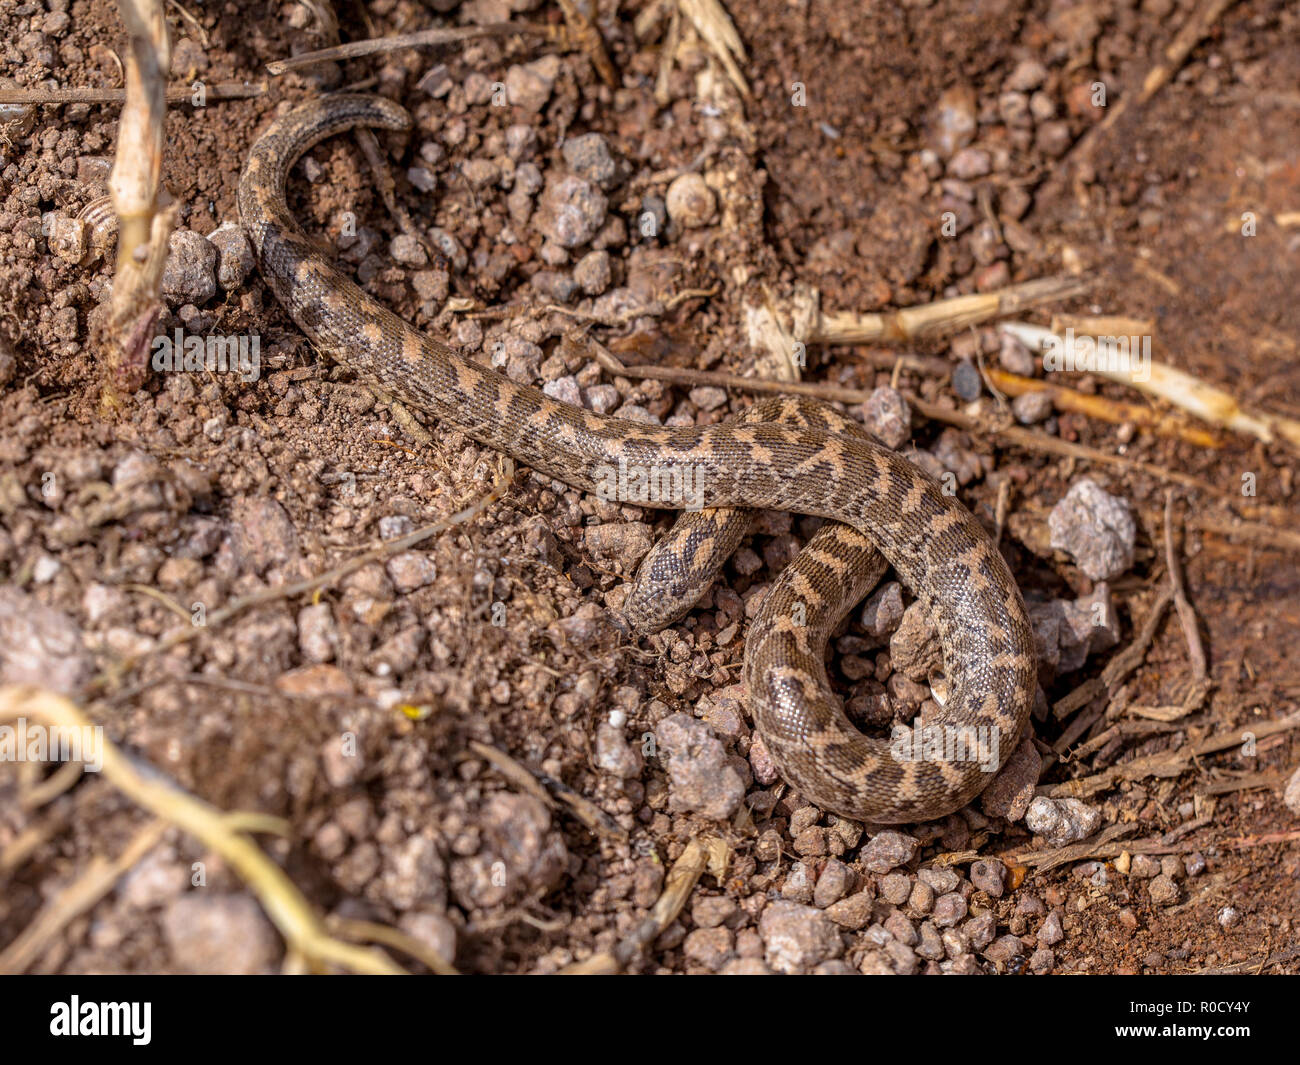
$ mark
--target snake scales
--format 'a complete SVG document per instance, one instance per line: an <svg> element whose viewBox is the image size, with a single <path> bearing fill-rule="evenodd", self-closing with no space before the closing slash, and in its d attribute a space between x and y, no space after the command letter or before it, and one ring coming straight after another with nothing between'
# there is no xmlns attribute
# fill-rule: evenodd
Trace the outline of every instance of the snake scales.
<svg viewBox="0 0 1300 1065"><path fill-rule="evenodd" d="M705 510L686 512L643 564L626 602L625 615L642 632L663 626L689 608L748 528L749 508L777 509L830 518L768 590L747 637L745 673L753 719L780 773L814 803L848 817L881 824L928 820L956 810L980 792L1011 752L1027 720L1035 689L1035 657L1023 601L1003 559L975 518L928 476L832 409L804 400L766 400L731 422L696 428L662 428L605 416L560 402L467 359L401 320L337 271L299 229L285 201L288 169L311 145L356 125L402 130L411 124L406 111L379 96L339 95L307 102L272 122L252 148L239 184L238 207L265 280L305 334L321 351L389 393L494 449L585 492L607 490L609 470L640 472L667 486L693 485ZM829 687L824 662L829 633L885 569L879 552L925 603L940 635L949 689L943 709L932 720L912 722L912 737L936 737L935 743L898 745L857 732ZM684 496L648 498L643 491L632 501L681 510ZM978 750L965 741L980 737L987 743Z"/></svg>

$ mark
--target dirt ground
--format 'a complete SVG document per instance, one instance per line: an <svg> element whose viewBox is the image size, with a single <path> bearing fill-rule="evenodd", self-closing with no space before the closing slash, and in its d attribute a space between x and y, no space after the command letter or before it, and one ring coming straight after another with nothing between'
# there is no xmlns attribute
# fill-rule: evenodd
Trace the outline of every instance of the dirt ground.
<svg viewBox="0 0 1300 1065"><path fill-rule="evenodd" d="M959 497L1000 539L1035 618L1081 599L1113 604L1113 638L1078 651L1040 635L1045 700L1023 753L1042 796L1109 771L1101 787L1078 789L1091 832L1068 853L987 799L939 822L880 831L820 811L778 780L745 716L741 675L746 618L819 521L769 513L691 615L660 635L629 641L614 623L628 576L672 515L601 501L522 470L484 511L311 591L274 598L212 625L192 624L240 598L308 579L484 499L500 473L497 455L430 421L426 430L312 349L255 271L206 284L203 269L173 275L159 331L258 338L261 373L157 372L110 414L90 333L110 290L113 257L59 255L50 228L103 198L119 105L77 102L0 116L0 682L40 683L70 696L128 756L216 808L283 818L282 831L254 836L318 914L394 927L425 948L424 962L394 948L396 963L423 972L433 951L463 972L555 972L634 938L693 840L710 842L727 867L704 872L666 928L623 959L630 972L1300 972L1300 824L1282 798L1300 743L1283 721L1299 709L1296 448L1216 429L1216 445L1067 410L1041 410L1021 427L1046 447L989 432L1008 404L968 371L1024 363L989 323L951 336L809 347L804 380L868 391L884 386L980 423L968 431L914 414L907 454L960 482ZM235 188L251 142L280 104L346 85L384 93L413 111L414 131L380 141L400 206L434 251L404 241L353 138L330 139L293 170L289 199L306 229L383 304L463 352L590 408L674 425L713 423L744 409L752 394L610 374L595 362L583 330L627 363L765 377L780 372L755 338L755 313L817 291L822 311L878 312L1065 274L1088 283L1087 294L1018 315L1043 325L1060 312L1152 320L1156 357L1267 415L1299 417L1300 11L1280 0L1231 3L1159 91L1139 102L1143 80L1199 5L1187 0L914 0L905 4L731 3L745 93L673 3L593 6L617 81L606 85L588 51L525 35L359 57L269 79L266 93L169 109L164 179L183 230L206 237L236 218ZM257 972L299 967L230 860L175 827L76 906L70 896L135 841L150 817L100 775L34 803L32 765L0 766L0 964L29 972ZM0 76L19 86L118 88L125 37L109 0L9 0L0 7ZM267 62L327 45L304 4L169 5L174 84L262 81ZM929 693L895 667L883 609L852 620L833 642L832 680L864 726L907 720ZM1048 513L1085 478L1127 503L1136 526L1131 558L1104 585L1049 541ZM535 0L373 0L336 6L343 40L514 18L563 27L561 8ZM1195 702L1186 627L1170 609L1130 675L1066 701L1132 644L1169 579L1164 523L1169 488L1175 545L1208 659L1208 695ZM1169 406L1092 374L1054 374L1030 373L1090 396L1165 412ZM1101 450L1119 464L1063 455L1053 442Z"/></svg>

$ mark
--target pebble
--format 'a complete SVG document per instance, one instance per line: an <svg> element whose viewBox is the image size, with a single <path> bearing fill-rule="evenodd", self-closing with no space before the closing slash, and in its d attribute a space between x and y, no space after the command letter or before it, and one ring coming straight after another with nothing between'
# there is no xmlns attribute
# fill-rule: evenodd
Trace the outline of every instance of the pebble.
<svg viewBox="0 0 1300 1065"><path fill-rule="evenodd" d="M811 903L814 896L814 875L809 862L797 861L792 864L781 888L781 894L782 898L803 904Z"/></svg>
<svg viewBox="0 0 1300 1065"><path fill-rule="evenodd" d="M557 55L547 55L531 63L511 66L507 72L505 80L506 95L510 104L532 113L540 112L550 96L561 67L561 61Z"/></svg>
<svg viewBox="0 0 1300 1065"><path fill-rule="evenodd" d="M843 943L834 923L821 911L813 907L781 899L772 903L765 909L759 923L759 931L763 942L766 963L776 971L788 974L806 972L822 962L843 955Z"/></svg>
<svg viewBox="0 0 1300 1065"><path fill-rule="evenodd" d="M716 209L716 197L700 174L693 172L687 172L680 175L671 182L666 193L665 202L668 215L675 223L687 229L705 226L713 219Z"/></svg>
<svg viewBox="0 0 1300 1065"><path fill-rule="evenodd" d="M910 405L898 390L888 387L877 387L871 394L866 402L861 405L860 412L866 430L887 447L897 449L910 438L912 426Z"/></svg>
<svg viewBox="0 0 1300 1065"><path fill-rule="evenodd" d="M813 904L820 909L825 909L842 898L851 886L853 878L852 872L846 864L835 859L829 859L817 880L813 895Z"/></svg>
<svg viewBox="0 0 1300 1065"><path fill-rule="evenodd" d="M327 662L333 659L339 642L339 638L330 603L323 602L318 604L306 606L300 610L297 618L299 647L304 657L308 662L317 664Z"/></svg>
<svg viewBox="0 0 1300 1065"><path fill-rule="evenodd" d="M542 390L545 394L566 404L577 406L581 406L581 390L577 380L573 375L567 375L544 383Z"/></svg>
<svg viewBox="0 0 1300 1065"><path fill-rule="evenodd" d="M860 617L860 623L865 630L878 640L888 639L898 628L905 613L902 597L902 587L899 582L891 581L875 591L867 600L863 607Z"/></svg>
<svg viewBox="0 0 1300 1065"><path fill-rule="evenodd" d="M737 770L730 764L722 744L706 724L681 712L666 718L655 727L656 738L663 750L670 783L670 801L674 808L698 813L707 818L718 820L726 819L739 808L744 797L745 785Z"/></svg>
<svg viewBox="0 0 1300 1065"><path fill-rule="evenodd" d="M1101 822L1101 812L1074 798L1054 799L1044 796L1037 796L1030 804L1025 816L1025 823L1031 832L1044 836L1051 845L1060 846L1081 840L1096 831Z"/></svg>
<svg viewBox="0 0 1300 1065"><path fill-rule="evenodd" d="M1020 939L1013 935L1007 934L994 939L983 952L985 958L992 963L1005 966L1009 964L1024 954L1025 948Z"/></svg>
<svg viewBox="0 0 1300 1065"><path fill-rule="evenodd" d="M416 551L408 551L394 556L386 562L386 571L398 594L405 594L433 583L437 576L436 564L426 554Z"/></svg>
<svg viewBox="0 0 1300 1065"><path fill-rule="evenodd" d="M940 157L946 159L973 140L977 128L976 109L976 96L974 90L968 86L952 86L939 97L936 115L932 124L934 146Z"/></svg>
<svg viewBox="0 0 1300 1065"><path fill-rule="evenodd" d="M570 175L548 184L540 197L538 215L536 221L541 232L563 248L573 248L589 242L604 222L607 210L607 198L593 183L579 177Z"/></svg>
<svg viewBox="0 0 1300 1065"><path fill-rule="evenodd" d="M1026 392L1014 398L1011 405L1013 415L1020 424L1027 425L1036 424L1045 420L1054 412L1054 402L1050 393L1045 390Z"/></svg>
<svg viewBox="0 0 1300 1065"><path fill-rule="evenodd" d="M455 958L457 939L456 927L444 914L425 911L407 911L397 922L400 929L428 947L442 959L450 964Z"/></svg>
<svg viewBox="0 0 1300 1065"><path fill-rule="evenodd" d="M180 229L172 233L169 242L169 253L161 275L160 290L173 306L187 303L202 305L215 297L217 290L217 276L218 250L209 240L192 230Z"/></svg>
<svg viewBox="0 0 1300 1065"><path fill-rule="evenodd" d="M1086 478L1075 483L1063 499L1053 507L1048 519L1052 548L1067 552L1092 580L1110 580L1126 572L1133 564L1136 527L1128 502L1108 493L1091 480Z"/></svg>
<svg viewBox="0 0 1300 1065"><path fill-rule="evenodd" d="M622 729L608 723L602 723L597 727L595 750L595 765L623 779L628 779L640 776L644 766L642 755L638 749L628 744Z"/></svg>
<svg viewBox="0 0 1300 1065"><path fill-rule="evenodd" d="M616 387L609 384L602 384L589 387L584 394L588 407L597 413L607 414L613 411L621 401L621 396Z"/></svg>
<svg viewBox="0 0 1300 1065"><path fill-rule="evenodd" d="M618 565L625 573L632 573L651 548L653 541L653 534L649 526L640 522L610 522L588 527L583 530L583 544L587 551L602 563Z"/></svg>
<svg viewBox="0 0 1300 1065"><path fill-rule="evenodd" d="M874 899L871 891L862 891L842 899L828 906L825 911L828 918L838 926L850 931L857 931L867 926L873 918Z"/></svg>
<svg viewBox="0 0 1300 1065"><path fill-rule="evenodd" d="M595 250L582 257L575 266L573 272L573 279L586 295L597 296L606 291L611 283L612 277L611 259L607 251Z"/></svg>
<svg viewBox="0 0 1300 1065"><path fill-rule="evenodd" d="M1014 334L1002 333L998 355L1001 366L1009 372L1026 377L1032 377L1036 371L1036 364L1030 350Z"/></svg>
<svg viewBox="0 0 1300 1065"><path fill-rule="evenodd" d="M978 369L970 361L962 360L957 364L952 373L952 382L953 388L959 398L966 402L972 402L979 398L983 389L983 383Z"/></svg>
<svg viewBox="0 0 1300 1065"><path fill-rule="evenodd" d="M565 140L562 152L566 164L573 173L606 189L613 185L617 170L617 166L603 135L592 132Z"/></svg>
<svg viewBox="0 0 1300 1065"><path fill-rule="evenodd" d="M691 918L697 926L703 928L717 927L730 919L739 912L736 902L727 896L705 896L698 899L692 904Z"/></svg>
<svg viewBox="0 0 1300 1065"><path fill-rule="evenodd" d="M947 174L962 181L967 181L988 175L992 168L991 158L988 152L982 149L967 147L955 153L947 164Z"/></svg>
<svg viewBox="0 0 1300 1065"><path fill-rule="evenodd" d="M998 860L979 860L972 864L970 872L970 879L975 888L985 892L992 898L1000 898L1004 891L1005 887L1006 867Z"/></svg>
<svg viewBox="0 0 1300 1065"><path fill-rule="evenodd" d="M995 915L991 912L986 912L966 922L963 928L967 935L972 949L976 951L983 951L993 940L996 934L997 921Z"/></svg>
<svg viewBox="0 0 1300 1065"><path fill-rule="evenodd" d="M682 945L683 956L689 961L715 972L721 969L725 963L731 959L733 953L734 937L731 929L723 927L695 929L686 936Z"/></svg>
<svg viewBox="0 0 1300 1065"><path fill-rule="evenodd" d="M893 830L885 830L878 833L860 852L860 858L865 869L870 872L883 873L909 862L916 856L920 846L919 841L915 838Z"/></svg>
<svg viewBox="0 0 1300 1065"><path fill-rule="evenodd" d="M1019 62L1013 71L1008 77L1005 84L1008 90L1026 92L1036 89L1043 84L1047 77L1047 69L1041 62L1035 59L1024 59Z"/></svg>
<svg viewBox="0 0 1300 1065"><path fill-rule="evenodd" d="M428 264L428 255L421 241L412 234L402 233L393 238L390 245L390 256L396 262L406 266L422 267Z"/></svg>
<svg viewBox="0 0 1300 1065"><path fill-rule="evenodd" d="M904 904L910 896L912 884L911 878L905 874L897 873L891 873L881 878L879 886L880 897L892 905L899 906Z"/></svg>
<svg viewBox="0 0 1300 1065"><path fill-rule="evenodd" d="M1049 913L1039 929L1037 935L1038 942L1050 947L1060 942L1065 936L1059 911L1054 910Z"/></svg>
<svg viewBox="0 0 1300 1065"><path fill-rule="evenodd" d="M1300 767L1297 768L1286 784L1283 795L1283 801L1286 808L1300 817Z"/></svg>
<svg viewBox="0 0 1300 1065"><path fill-rule="evenodd" d="M953 927L966 917L968 910L968 905L962 895L956 892L949 892L938 896L934 905L932 919L937 927L944 928Z"/></svg>
<svg viewBox="0 0 1300 1065"><path fill-rule="evenodd" d="M280 952L278 937L257 903L249 895L197 892L174 899L161 914L160 922L167 945L175 962L191 974L265 974Z"/></svg>
<svg viewBox="0 0 1300 1065"><path fill-rule="evenodd" d="M1230 929L1240 922L1240 913L1235 907L1227 906L1220 910L1216 918L1219 925L1226 930Z"/></svg>
<svg viewBox="0 0 1300 1065"><path fill-rule="evenodd" d="M1179 899L1179 889L1177 883L1170 877L1162 873L1151 880L1148 890L1152 899L1157 905L1166 906L1171 905Z"/></svg>
<svg viewBox="0 0 1300 1065"><path fill-rule="evenodd" d="M13 586L0 587L0 684L31 684L43 686L65 695L74 695L90 675L94 665L83 645L81 630L73 620L61 611L45 606L33 597Z"/></svg>

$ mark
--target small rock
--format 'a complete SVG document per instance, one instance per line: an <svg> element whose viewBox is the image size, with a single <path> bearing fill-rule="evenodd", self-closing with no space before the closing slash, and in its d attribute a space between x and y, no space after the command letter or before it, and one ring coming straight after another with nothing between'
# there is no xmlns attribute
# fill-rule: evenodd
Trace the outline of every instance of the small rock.
<svg viewBox="0 0 1300 1065"><path fill-rule="evenodd" d="M426 555L417 551L408 551L394 556L387 561L386 570L398 594L405 594L431 584L436 580L437 572L434 562Z"/></svg>
<svg viewBox="0 0 1300 1065"><path fill-rule="evenodd" d="M899 866L909 863L917 854L920 845L918 839L893 830L886 830L877 834L860 852L860 858L865 869L871 872L884 873Z"/></svg>
<svg viewBox="0 0 1300 1065"><path fill-rule="evenodd" d="M609 188L616 176L617 168L604 136L593 132L565 140L562 151L564 159L569 169L579 176L604 188Z"/></svg>
<svg viewBox="0 0 1300 1065"><path fill-rule="evenodd" d="M1052 910L1044 921L1037 934L1038 941L1047 946L1052 946L1060 942L1064 937L1064 932L1060 915L1057 910Z"/></svg>
<svg viewBox="0 0 1300 1065"><path fill-rule="evenodd" d="M1024 945L1018 937L1009 934L996 938L983 952L986 959L996 964L1005 966L1023 955L1025 949Z"/></svg>
<svg viewBox="0 0 1300 1065"><path fill-rule="evenodd" d="M765 949L765 961L775 970L789 974L805 972L822 962L843 954L843 943L834 924L823 912L812 907L783 900L771 903L764 911L759 923L759 930Z"/></svg>
<svg viewBox="0 0 1300 1065"><path fill-rule="evenodd" d="M1300 767L1298 767L1287 782L1283 795L1284 805L1293 813L1300 816Z"/></svg>
<svg viewBox="0 0 1300 1065"><path fill-rule="evenodd" d="M970 872L970 879L975 888L985 892L992 898L1000 898L1004 891L1005 887L1006 867L998 860L979 860L972 864Z"/></svg>
<svg viewBox="0 0 1300 1065"><path fill-rule="evenodd" d="M608 204L605 196L596 186L580 177L570 175L547 185L539 200L539 210L536 222L541 232L563 248L573 248L589 242L599 230L605 219Z"/></svg>
<svg viewBox="0 0 1300 1065"><path fill-rule="evenodd" d="M1031 832L1044 836L1051 845L1060 846L1081 840L1095 832L1101 823L1101 812L1074 798L1054 799L1044 796L1038 796L1030 804L1025 816L1025 823Z"/></svg>
<svg viewBox="0 0 1300 1065"><path fill-rule="evenodd" d="M597 727L595 761L597 766L621 778L628 779L640 776L644 763L639 750L631 746L627 742L622 729L608 723L603 723Z"/></svg>
<svg viewBox="0 0 1300 1065"><path fill-rule="evenodd" d="M835 859L830 859L817 880L813 896L813 904L821 909L825 909L841 899L852 883L853 873L847 865Z"/></svg>
<svg viewBox="0 0 1300 1065"><path fill-rule="evenodd" d="M596 296L607 290L612 280L611 258L605 250L597 250L589 253L579 260L573 271L573 279L586 295Z"/></svg>
<svg viewBox="0 0 1300 1065"><path fill-rule="evenodd" d="M33 597L12 586L0 587L0 684L28 684L41 686L69 696L76 694L93 670L93 661L84 649L81 630L74 621L62 612L45 606Z"/></svg>
<svg viewBox="0 0 1300 1065"><path fill-rule="evenodd" d="M560 58L556 55L548 55L531 63L511 66L507 72L505 84L507 98L510 104L532 113L540 112L550 96L561 67Z"/></svg>
<svg viewBox="0 0 1300 1065"><path fill-rule="evenodd" d="M279 953L278 937L256 902L248 895L197 893L177 897L163 912L160 921L168 947L176 963L191 973L213 975L266 973Z"/></svg>
<svg viewBox="0 0 1300 1065"><path fill-rule="evenodd" d="M199 307L215 297L217 290L218 249L206 238L190 230L181 229L172 233L169 242L169 253L162 272L160 283L161 292L174 306L190 302Z"/></svg>
<svg viewBox="0 0 1300 1065"><path fill-rule="evenodd" d="M722 744L705 724L683 713L677 713L666 718L656 726L656 737L666 754L666 766L670 780L670 801L675 808L696 812L708 818L722 821L738 809L744 797L744 782L728 759Z"/></svg>
<svg viewBox="0 0 1300 1065"><path fill-rule="evenodd" d="M1177 883L1170 877L1162 873L1151 880L1148 890L1153 902L1161 906L1172 905L1179 898L1179 889Z"/></svg>
<svg viewBox="0 0 1300 1065"><path fill-rule="evenodd" d="M1037 424L1050 416L1054 410L1054 402L1050 393L1044 390L1026 392L1014 398L1011 405L1012 412L1019 423L1026 425Z"/></svg>
<svg viewBox="0 0 1300 1065"><path fill-rule="evenodd" d="M897 449L911 437L911 409L905 398L895 389L887 387L877 387L861 407L861 413L866 429L887 447Z"/></svg>
<svg viewBox="0 0 1300 1065"><path fill-rule="evenodd" d="M1109 494L1088 478L1076 483L1050 513L1048 521L1052 547L1069 553L1092 580L1111 580L1132 567L1136 527L1127 502Z"/></svg>
<svg viewBox="0 0 1300 1065"><path fill-rule="evenodd" d="M946 159L973 140L977 126L977 104L975 91L968 86L955 86L945 91L939 98L937 110L932 126L934 146L940 157Z"/></svg>

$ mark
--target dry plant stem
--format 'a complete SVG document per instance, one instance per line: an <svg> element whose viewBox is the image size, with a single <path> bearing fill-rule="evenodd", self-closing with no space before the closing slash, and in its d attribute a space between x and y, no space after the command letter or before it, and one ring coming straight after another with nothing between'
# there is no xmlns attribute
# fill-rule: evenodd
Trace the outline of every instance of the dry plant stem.
<svg viewBox="0 0 1300 1065"><path fill-rule="evenodd" d="M38 87L17 89L0 89L0 104L64 105L77 103L100 104L120 104L126 100L126 90L70 87L53 89ZM207 101L243 99L265 95L268 84L234 81L205 84L205 93ZM182 103L190 100L195 93L191 86L175 86L164 90L167 103Z"/></svg>
<svg viewBox="0 0 1300 1065"><path fill-rule="evenodd" d="M159 286L177 206L158 210L166 105L165 83L170 63L170 48L161 4L156 0L120 0L119 9L131 43L126 58L126 102L120 115L115 159L108 186L118 221L118 249L109 320L100 344L106 372L104 402L111 407L118 403L120 394L136 391L145 381L149 348L155 324L160 313Z"/></svg>
<svg viewBox="0 0 1300 1065"><path fill-rule="evenodd" d="M1058 720L1062 720L1090 702L1102 693L1113 694L1130 674L1140 666L1169 605L1173 599L1172 588L1164 588L1156 599L1131 643L1121 652L1113 656L1102 672L1101 676L1084 682L1053 705L1053 714Z"/></svg>
<svg viewBox="0 0 1300 1065"><path fill-rule="evenodd" d="M459 975L458 971L432 947L393 927L369 921L342 918L336 915L329 915L326 919L326 928L354 942L370 942L390 947L417 959L432 971L440 975Z"/></svg>
<svg viewBox="0 0 1300 1065"><path fill-rule="evenodd" d="M1159 398L1205 422L1270 443L1279 438L1294 449L1300 449L1300 423L1288 417L1245 409L1234 396L1164 363L1152 360L1145 380L1141 380L1129 369L1109 369L1101 365L1093 371L1101 376ZM1041 350L1048 341L1064 343L1066 329L1073 329L1076 336L1127 336L1133 327L1151 329L1150 323L1136 323L1116 318L1087 318L1059 315L1054 317L1050 329L1021 322L1006 322L1001 328L1035 350Z"/></svg>
<svg viewBox="0 0 1300 1065"><path fill-rule="evenodd" d="M1188 647L1189 658L1193 674L1193 687L1183 705L1189 713L1197 708L1205 697L1208 671L1205 653L1199 630L1197 616L1187 597L1181 564L1175 547L1173 528L1173 491L1167 491L1164 518L1164 536L1166 560L1175 605Z"/></svg>
<svg viewBox="0 0 1300 1065"><path fill-rule="evenodd" d="M521 22L508 22L461 28L439 28L354 42L304 53L267 64L267 70L273 75L281 75L291 70L326 61L332 61L411 48L430 47L474 39L519 35L532 35L556 39L556 30L544 25Z"/></svg>
<svg viewBox="0 0 1300 1065"><path fill-rule="evenodd" d="M1151 430L1159 435L1176 437L1203 448L1221 448L1224 442L1217 435L1189 424L1185 420L1168 415L1148 407L1088 394L1062 386L1018 375L993 367L987 367L985 371L994 386L1012 397L1030 393L1045 392L1050 394L1056 410L1074 412L1114 424L1130 423Z"/></svg>
<svg viewBox="0 0 1300 1065"><path fill-rule="evenodd" d="M112 890L118 879L156 846L170 826L165 820L155 819L138 831L118 856L112 860L96 855L85 869L72 883L44 905L39 913L0 955L0 974L9 975L21 974L44 953L67 924L90 909Z"/></svg>
<svg viewBox="0 0 1300 1065"><path fill-rule="evenodd" d="M1121 780L1138 780L1149 776L1164 777L1176 776L1190 768L1198 757L1242 745L1244 734L1249 733L1257 740L1279 733L1300 728L1300 715L1293 715L1286 718L1238 728L1195 744L1187 744L1177 750L1143 757L1110 768L1088 777L1037 789L1037 793L1056 798L1084 798L1104 789Z"/></svg>
<svg viewBox="0 0 1300 1065"><path fill-rule="evenodd" d="M955 297L886 313L861 315L851 312L822 312L812 332L806 339L809 343L846 344L879 341L895 342L947 335L997 317L1019 313L1033 306L1074 297L1087 291L1090 282L1073 276L1057 276L1016 284L996 292Z"/></svg>
<svg viewBox="0 0 1300 1065"><path fill-rule="evenodd" d="M597 73L607 87L616 88L618 84L618 77L610 59L600 32L580 9L573 0L559 0L559 4L573 40L589 57Z"/></svg>
<svg viewBox="0 0 1300 1065"><path fill-rule="evenodd" d="M678 8L695 29L721 64L742 98L747 100L751 97L748 84L738 63L748 63L747 56L742 42L729 15L718 0L678 0Z"/></svg>
<svg viewBox="0 0 1300 1065"><path fill-rule="evenodd" d="M556 809L556 798L568 805L576 818L594 834L625 841L628 835L613 819L593 803L555 781L555 796L534 775L527 767L498 749L476 741L470 741L468 747L472 752L490 763L518 788L532 795L549 808Z"/></svg>
<svg viewBox="0 0 1300 1065"><path fill-rule="evenodd" d="M240 829L241 819L221 811L179 789L154 772L144 773L111 742L103 738L101 776L124 795L168 824L177 826L220 855L233 868L255 894L291 949L321 968L334 964L357 973L398 974L404 972L382 953L346 944L328 935L323 924L287 875ZM46 690L30 687L0 687L0 721L25 717L51 727L82 731L94 725L70 700Z"/></svg>

